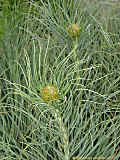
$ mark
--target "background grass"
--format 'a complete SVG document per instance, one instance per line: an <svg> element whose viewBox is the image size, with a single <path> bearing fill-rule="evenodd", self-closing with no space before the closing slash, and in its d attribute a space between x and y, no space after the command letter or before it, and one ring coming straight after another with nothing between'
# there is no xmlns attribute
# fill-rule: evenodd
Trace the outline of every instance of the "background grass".
<svg viewBox="0 0 120 160"><path fill-rule="evenodd" d="M0 27L0 113L0 159L35 160L77 160L93 158L96 159L111 159L118 160L120 156L120 118L119 114L120 110L120 93L119 89L120 79L120 62L119 52L120 54L119 29L120 24L119 11L120 5L119 1L114 2L110 1L99 1L95 0L91 2L90 0L83 1L78 0L44 1L10 1L2 1L0 14L1 18ZM43 87L50 84L57 87L59 95L59 99L55 102L45 103L41 96L41 91ZM76 23L82 28L79 38L75 39L67 33L67 26Z"/></svg>

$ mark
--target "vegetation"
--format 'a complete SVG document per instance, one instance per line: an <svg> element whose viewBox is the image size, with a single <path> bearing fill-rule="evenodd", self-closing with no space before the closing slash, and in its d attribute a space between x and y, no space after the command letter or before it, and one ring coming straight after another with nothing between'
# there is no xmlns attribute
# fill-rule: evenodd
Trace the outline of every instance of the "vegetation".
<svg viewBox="0 0 120 160"><path fill-rule="evenodd" d="M120 4L119 0L114 2L111 1L93 0L92 2L89 0L84 1L82 0L33 0L29 1L25 0L12 0L6 1L2 0L0 4L1 8L0 15L0 102L0 159L15 160L83 160L94 159L98 160L105 159L118 160L120 157L120 70L120 12L119 14Z"/></svg>

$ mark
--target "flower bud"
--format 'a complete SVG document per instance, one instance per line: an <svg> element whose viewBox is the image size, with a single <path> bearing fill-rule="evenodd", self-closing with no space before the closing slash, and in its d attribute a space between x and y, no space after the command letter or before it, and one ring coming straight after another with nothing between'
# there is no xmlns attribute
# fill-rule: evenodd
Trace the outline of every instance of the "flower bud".
<svg viewBox="0 0 120 160"><path fill-rule="evenodd" d="M45 86L42 90L41 95L41 96L43 100L47 102L51 101L59 99L58 98L58 91L56 87L57 86L50 85Z"/></svg>
<svg viewBox="0 0 120 160"><path fill-rule="evenodd" d="M68 34L74 37L78 37L80 33L81 29L81 27L80 27L76 24L72 24L71 26L70 24L67 28L67 30Z"/></svg>

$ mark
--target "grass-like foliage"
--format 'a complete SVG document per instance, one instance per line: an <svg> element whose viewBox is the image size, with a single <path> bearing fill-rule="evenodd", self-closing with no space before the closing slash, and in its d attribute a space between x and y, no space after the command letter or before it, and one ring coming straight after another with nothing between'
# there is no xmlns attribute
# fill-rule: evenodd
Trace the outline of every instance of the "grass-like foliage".
<svg viewBox="0 0 120 160"><path fill-rule="evenodd" d="M24 1L11 1L9 2L2 2L0 30L0 120L0 159L14 160L84 160L93 159L118 160L120 157L120 71L120 39L119 35L120 19L119 9L120 5L119 1L114 3L100 0L99 2L96 0L92 1L88 0L84 1L80 0L72 0ZM48 85L57 87L58 98L51 101L45 101L42 95L43 88ZM72 36L73 31L68 32L68 28L72 30L72 24L77 24L80 33L76 36Z"/></svg>

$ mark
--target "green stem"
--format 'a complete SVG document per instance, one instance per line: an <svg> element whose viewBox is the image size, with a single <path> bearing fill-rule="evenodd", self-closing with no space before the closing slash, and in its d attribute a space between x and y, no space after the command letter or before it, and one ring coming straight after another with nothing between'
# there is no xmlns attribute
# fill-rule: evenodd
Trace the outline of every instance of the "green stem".
<svg viewBox="0 0 120 160"><path fill-rule="evenodd" d="M74 63L76 63L77 59L76 48L77 50L78 45L78 41L77 36L74 42L73 40L73 47L75 48L74 51Z"/></svg>
<svg viewBox="0 0 120 160"><path fill-rule="evenodd" d="M60 112L57 110L56 111L55 116L57 123L58 121L59 128L61 132L62 139L63 145L64 155L65 153L64 157L64 160L69 160L69 143L68 138L67 131L64 125Z"/></svg>

